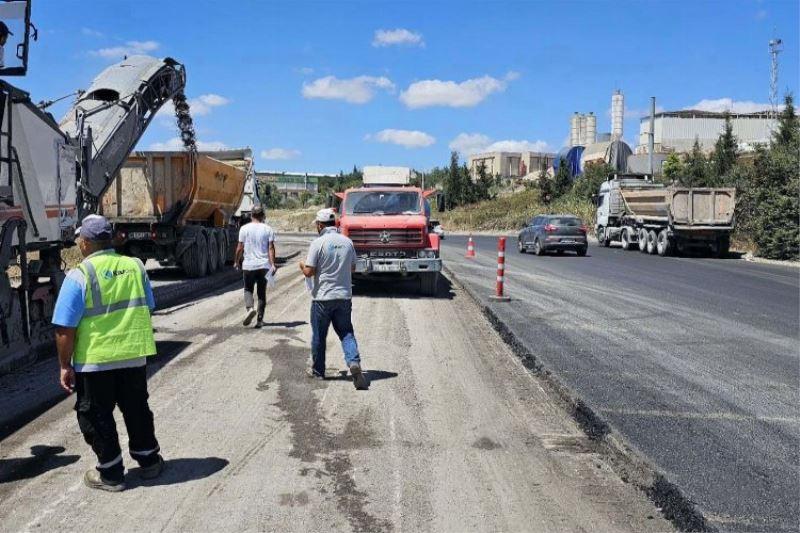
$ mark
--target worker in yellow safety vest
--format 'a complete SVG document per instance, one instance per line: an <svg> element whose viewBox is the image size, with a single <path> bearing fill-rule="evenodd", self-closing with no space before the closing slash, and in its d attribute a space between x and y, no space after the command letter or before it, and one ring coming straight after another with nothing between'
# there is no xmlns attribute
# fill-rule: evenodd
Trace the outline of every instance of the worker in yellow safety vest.
<svg viewBox="0 0 800 533"><path fill-rule="evenodd" d="M112 227L103 216L88 215L77 233L79 246L84 259L78 267L69 272L60 289L54 312L53 323L56 327L56 340L60 369L60 384L69 393L75 391L77 398L75 408L81 433L98 457L97 467L86 472L84 482L88 487L114 492L124 490L124 466L113 411L117 405L123 415L129 438L129 453L139 465L139 476L148 480L160 475L164 464L155 435L153 414L149 408L146 375L146 357L157 354L150 313L154 308L153 292L143 264L140 260L115 253L112 247Z"/></svg>

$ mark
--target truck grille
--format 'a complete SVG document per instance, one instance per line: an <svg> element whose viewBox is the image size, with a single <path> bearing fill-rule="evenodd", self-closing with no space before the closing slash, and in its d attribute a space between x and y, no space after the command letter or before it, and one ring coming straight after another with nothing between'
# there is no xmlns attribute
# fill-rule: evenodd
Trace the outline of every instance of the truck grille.
<svg viewBox="0 0 800 533"><path fill-rule="evenodd" d="M423 241L423 232L421 228L416 229L354 229L349 231L348 235L356 247L377 246L410 246L422 245Z"/></svg>

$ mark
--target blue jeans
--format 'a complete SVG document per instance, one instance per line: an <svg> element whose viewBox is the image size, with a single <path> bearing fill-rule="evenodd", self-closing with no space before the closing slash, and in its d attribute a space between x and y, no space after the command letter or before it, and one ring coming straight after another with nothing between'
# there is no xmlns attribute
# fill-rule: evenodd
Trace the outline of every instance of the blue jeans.
<svg viewBox="0 0 800 533"><path fill-rule="evenodd" d="M326 342L329 326L332 325L341 342L345 360L348 367L354 364L360 364L360 356L351 320L352 302L347 300L312 301L311 308L312 342L312 367L318 373L324 376L326 355Z"/></svg>

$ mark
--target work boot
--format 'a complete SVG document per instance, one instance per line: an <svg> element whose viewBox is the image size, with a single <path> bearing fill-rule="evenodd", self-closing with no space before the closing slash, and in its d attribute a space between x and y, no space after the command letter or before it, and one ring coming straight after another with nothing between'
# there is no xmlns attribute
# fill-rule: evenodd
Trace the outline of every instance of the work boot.
<svg viewBox="0 0 800 533"><path fill-rule="evenodd" d="M86 471L84 478L84 482L87 487L110 492L117 492L122 491L126 488L124 481L113 481L105 479L100 472L95 469L91 469Z"/></svg>
<svg viewBox="0 0 800 533"><path fill-rule="evenodd" d="M143 479L153 479L158 477L162 473L164 466L164 461L162 457L158 454L158 460L155 464L145 467L140 467L139 472L139 476Z"/></svg>
<svg viewBox="0 0 800 533"><path fill-rule="evenodd" d="M252 322L256 315L256 313L255 309L249 308L246 312L243 322L244 327L245 326L249 326Z"/></svg>
<svg viewBox="0 0 800 533"><path fill-rule="evenodd" d="M354 385L357 390L367 390L369 386L366 376L364 375L362 371L359 363L353 363L349 368L353 381Z"/></svg>

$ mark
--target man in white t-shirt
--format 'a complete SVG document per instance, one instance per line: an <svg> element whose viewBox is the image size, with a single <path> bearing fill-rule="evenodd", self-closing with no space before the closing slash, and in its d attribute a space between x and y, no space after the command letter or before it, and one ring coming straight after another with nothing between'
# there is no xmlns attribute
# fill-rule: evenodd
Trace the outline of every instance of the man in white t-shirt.
<svg viewBox="0 0 800 533"><path fill-rule="evenodd" d="M244 296L246 311L243 325L248 326L256 315L253 292L255 286L258 302L256 328L262 328L266 301L267 275L274 275L277 268L274 242L275 234L272 228L264 222L264 210L260 207L255 207L251 213L252 221L240 228L238 245L236 250L235 267L243 269L244 289Z"/></svg>

